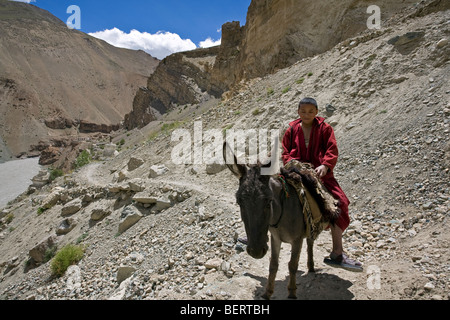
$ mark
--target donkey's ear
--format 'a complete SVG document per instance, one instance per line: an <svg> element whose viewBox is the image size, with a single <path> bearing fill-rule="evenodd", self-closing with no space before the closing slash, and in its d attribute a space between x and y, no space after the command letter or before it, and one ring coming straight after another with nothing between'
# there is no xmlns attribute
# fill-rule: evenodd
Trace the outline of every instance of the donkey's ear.
<svg viewBox="0 0 450 320"><path fill-rule="evenodd" d="M223 157L226 164L229 169L236 177L240 178L244 176L247 172L247 169L245 165L242 165L237 163L237 159L233 152L230 148L226 142L224 142L223 147Z"/></svg>

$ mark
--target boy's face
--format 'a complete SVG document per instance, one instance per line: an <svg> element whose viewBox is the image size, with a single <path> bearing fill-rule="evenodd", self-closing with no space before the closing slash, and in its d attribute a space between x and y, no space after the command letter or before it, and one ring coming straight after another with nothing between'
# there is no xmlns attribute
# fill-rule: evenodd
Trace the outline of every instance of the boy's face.
<svg viewBox="0 0 450 320"><path fill-rule="evenodd" d="M298 113L303 123L307 125L311 125L312 124L314 119L317 115L318 114L318 110L316 106L311 104L307 104L305 105L301 105L298 110Z"/></svg>

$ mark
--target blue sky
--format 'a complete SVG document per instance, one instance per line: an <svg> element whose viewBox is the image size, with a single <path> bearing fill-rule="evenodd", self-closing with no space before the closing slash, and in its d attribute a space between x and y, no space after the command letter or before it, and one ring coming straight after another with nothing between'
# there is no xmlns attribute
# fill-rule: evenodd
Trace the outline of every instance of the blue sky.
<svg viewBox="0 0 450 320"><path fill-rule="evenodd" d="M194 49L201 46L205 47L220 43L221 35L220 31L223 24L229 21L240 21L241 25L245 25L247 10L252 0L166 0L162 1L148 0L43 0L18 0L22 2L28 2L41 8L47 10L60 19L66 22L73 12L67 13L68 6L75 5L80 8L81 31L85 32L109 42L114 45L134 49L143 49L159 59L173 52Z"/></svg>

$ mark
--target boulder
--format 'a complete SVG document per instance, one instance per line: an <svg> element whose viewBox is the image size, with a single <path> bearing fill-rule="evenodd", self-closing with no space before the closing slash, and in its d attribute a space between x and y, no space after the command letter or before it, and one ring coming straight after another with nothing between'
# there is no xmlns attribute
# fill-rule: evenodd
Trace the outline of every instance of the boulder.
<svg viewBox="0 0 450 320"><path fill-rule="evenodd" d="M156 204L157 201L157 197L150 195L146 192L140 192L135 195L134 195L132 199L137 202L139 203L146 204Z"/></svg>
<svg viewBox="0 0 450 320"><path fill-rule="evenodd" d="M50 181L50 172L47 170L41 170L36 176L31 179L32 181L32 187L39 188L40 188L49 183Z"/></svg>
<svg viewBox="0 0 450 320"><path fill-rule="evenodd" d="M93 203L93 207L90 211L90 216L91 220L96 221L102 220L105 217L111 214L112 210L109 201L100 201L94 204Z"/></svg>
<svg viewBox="0 0 450 320"><path fill-rule="evenodd" d="M45 254L48 249L53 247L57 245L57 236L54 234L49 236L43 240L29 251L29 255L36 263L40 263L44 262L45 258Z"/></svg>
<svg viewBox="0 0 450 320"><path fill-rule="evenodd" d="M142 159L133 157L129 159L128 166L128 171L132 171L140 167L145 162Z"/></svg>
<svg viewBox="0 0 450 320"><path fill-rule="evenodd" d="M43 201L41 205L42 208L45 209L49 209L56 205L57 203L60 199L62 188L55 188Z"/></svg>
<svg viewBox="0 0 450 320"><path fill-rule="evenodd" d="M171 201L169 199L165 198L158 198L156 202L156 206L154 208L155 211L161 211L166 209L172 206Z"/></svg>
<svg viewBox="0 0 450 320"><path fill-rule="evenodd" d="M74 229L77 224L76 220L75 220L72 218L69 218L65 219L61 222L56 231L56 234L59 235L63 235L67 234L72 230Z"/></svg>
<svg viewBox="0 0 450 320"><path fill-rule="evenodd" d="M145 188L145 183L142 179L138 178L129 181L128 186L129 184L129 189L134 192L140 192L144 190Z"/></svg>
<svg viewBox="0 0 450 320"><path fill-rule="evenodd" d="M129 191L130 189L130 187L128 183L113 183L115 184L111 184L107 185L107 188L109 192L114 193L118 193L124 191Z"/></svg>
<svg viewBox="0 0 450 320"><path fill-rule="evenodd" d="M206 173L210 175L216 174L226 169L227 168L225 164L220 164L215 163L211 164L207 164L206 167Z"/></svg>
<svg viewBox="0 0 450 320"><path fill-rule="evenodd" d="M418 47L419 47L422 42L424 41L425 37L425 33L423 32L407 32L409 33L403 34L404 35L394 37L389 40L388 43L394 46L397 51L403 55L408 55Z"/></svg>
<svg viewBox="0 0 450 320"><path fill-rule="evenodd" d="M215 269L219 270L219 269L223 262L223 260L219 258L213 258L205 262L204 266L208 269Z"/></svg>
<svg viewBox="0 0 450 320"><path fill-rule="evenodd" d="M125 280L132 276L133 274L136 270L135 268L126 266L122 266L121 268L120 266L117 272L117 276L116 278L119 285Z"/></svg>
<svg viewBox="0 0 450 320"><path fill-rule="evenodd" d="M129 229L132 226L138 222L143 216L134 206L128 206L123 209L123 210L121 214L118 230L119 233L122 233Z"/></svg>
<svg viewBox="0 0 450 320"><path fill-rule="evenodd" d="M163 165L153 165L152 167L151 165L149 177L152 178L156 178L156 177L161 175L164 174L169 171L169 169Z"/></svg>
<svg viewBox="0 0 450 320"><path fill-rule="evenodd" d="M79 198L78 198L71 201L64 205L64 206L61 210L61 216L64 217L72 215L78 212L82 207L82 200Z"/></svg>

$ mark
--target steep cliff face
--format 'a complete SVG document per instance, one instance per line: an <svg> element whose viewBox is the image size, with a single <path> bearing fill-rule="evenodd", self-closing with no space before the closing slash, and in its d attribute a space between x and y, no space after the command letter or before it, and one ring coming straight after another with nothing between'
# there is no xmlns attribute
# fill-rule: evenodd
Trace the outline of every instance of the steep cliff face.
<svg viewBox="0 0 450 320"><path fill-rule="evenodd" d="M141 87L135 97L133 104L133 111L126 115L124 124L125 128L130 129L137 127L142 127L151 121L157 119L158 115L163 114L178 105L191 104L195 104L207 99L211 96L220 97L224 90L212 80L212 69L214 65L220 49L219 47L204 49L199 49L192 51L177 53L170 55L161 62L158 67L148 80L147 87Z"/></svg>
<svg viewBox="0 0 450 320"><path fill-rule="evenodd" d="M241 63L237 72L239 78L251 78L263 76L291 65L300 59L322 53L330 49L340 42L353 36L367 29L367 21L371 15L366 11L370 5L375 4L381 8L381 20L385 21L398 11L417 2L413 0L393 1L384 0L375 2L368 0L253 0L248 11L246 24L242 42Z"/></svg>
<svg viewBox="0 0 450 320"><path fill-rule="evenodd" d="M220 47L174 54L163 61L149 80L145 90L140 89L136 96L132 112L127 115L125 123L128 129L145 126L149 121L156 119L158 113L164 113L174 106L199 102L197 89L219 98L224 92L234 89L241 81L261 77L291 65L303 58L325 52L340 42L368 29L367 22L373 13L368 13L368 7L374 3L370 0L252 0L247 15L246 25L241 27L239 22L228 22L222 26L222 43ZM396 13L416 3L416 0L403 0L399 1L381 0L375 4L380 8L382 22L386 21Z"/></svg>
<svg viewBox="0 0 450 320"><path fill-rule="evenodd" d="M172 54L162 61L148 80L147 87L141 87L136 94L133 104L133 110L125 116L124 127L129 130L137 127L141 128L176 106L188 104L196 104L213 97L218 98L238 81L236 70L240 67L240 47L242 42L244 27L241 27L239 22L230 22L223 25L222 30L222 42L220 46Z"/></svg>
<svg viewBox="0 0 450 320"><path fill-rule="evenodd" d="M228 22L222 26L222 42L212 72L212 81L221 89L222 93L228 90L240 80L237 70L238 70L242 67L241 58L241 48L245 32L245 26L241 27L239 22Z"/></svg>

